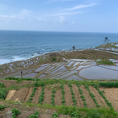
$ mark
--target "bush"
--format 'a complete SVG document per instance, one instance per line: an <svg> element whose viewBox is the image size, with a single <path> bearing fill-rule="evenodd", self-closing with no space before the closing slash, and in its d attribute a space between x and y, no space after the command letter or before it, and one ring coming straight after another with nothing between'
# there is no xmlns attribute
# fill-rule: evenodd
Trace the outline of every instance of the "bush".
<svg viewBox="0 0 118 118"><path fill-rule="evenodd" d="M28 117L31 118L39 118L39 112L36 112L32 114Z"/></svg>
<svg viewBox="0 0 118 118"><path fill-rule="evenodd" d="M1 105L0 106L0 111L4 110L6 107L7 106Z"/></svg>
<svg viewBox="0 0 118 118"><path fill-rule="evenodd" d="M4 83L0 83L0 88L5 88L5 87Z"/></svg>
<svg viewBox="0 0 118 118"><path fill-rule="evenodd" d="M113 81L115 82L101 82L99 83L99 87L112 88L113 87L118 88L118 81Z"/></svg>
<svg viewBox="0 0 118 118"><path fill-rule="evenodd" d="M58 118L59 116L57 112L55 112L52 114L52 118Z"/></svg>
<svg viewBox="0 0 118 118"><path fill-rule="evenodd" d="M18 118L16 117L22 113L17 109L12 109L12 118Z"/></svg>
<svg viewBox="0 0 118 118"><path fill-rule="evenodd" d="M0 88L0 99L5 99L6 97L8 92L6 88Z"/></svg>

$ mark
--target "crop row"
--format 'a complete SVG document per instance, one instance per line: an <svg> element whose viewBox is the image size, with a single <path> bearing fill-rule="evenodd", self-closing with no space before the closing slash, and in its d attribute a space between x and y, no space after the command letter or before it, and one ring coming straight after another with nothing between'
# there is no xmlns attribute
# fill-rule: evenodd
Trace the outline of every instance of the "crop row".
<svg viewBox="0 0 118 118"><path fill-rule="evenodd" d="M96 105L96 107L100 107L100 105L98 104L96 99L94 95L90 90L88 85L85 85L85 87L92 99Z"/></svg>
<svg viewBox="0 0 118 118"><path fill-rule="evenodd" d="M73 105L76 105L77 103L76 98L75 100L75 95L73 91L72 86L73 85L69 84L67 85L69 86L72 97Z"/></svg>
<svg viewBox="0 0 118 118"><path fill-rule="evenodd" d="M113 109L113 106L112 105L107 99L104 95L104 93L100 90L98 86L94 86L95 88L104 100L108 106L112 109Z"/></svg>
<svg viewBox="0 0 118 118"><path fill-rule="evenodd" d="M53 105L55 105L55 95L56 91L57 90L53 89L52 90L51 103Z"/></svg>
<svg viewBox="0 0 118 118"><path fill-rule="evenodd" d="M84 97L82 89L81 89L79 84L77 84L79 93L80 93L80 96L83 102L85 108L86 106L87 108L87 105L85 97Z"/></svg>
<svg viewBox="0 0 118 118"><path fill-rule="evenodd" d="M33 89L31 96L29 98L28 102L32 102L32 100L36 92L37 88L36 87L34 88Z"/></svg>
<svg viewBox="0 0 118 118"><path fill-rule="evenodd" d="M44 89L45 91L45 86L42 86L41 94L39 98L39 103L42 104L44 100L44 96L45 92Z"/></svg>
<svg viewBox="0 0 118 118"><path fill-rule="evenodd" d="M62 99L62 104L65 105L65 96L64 85L62 83L61 86L59 87L61 87Z"/></svg>

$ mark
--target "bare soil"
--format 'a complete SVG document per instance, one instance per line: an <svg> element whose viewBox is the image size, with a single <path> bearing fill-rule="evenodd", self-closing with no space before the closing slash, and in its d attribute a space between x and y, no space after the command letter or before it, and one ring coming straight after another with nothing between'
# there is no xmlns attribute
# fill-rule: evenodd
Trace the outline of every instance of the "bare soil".
<svg viewBox="0 0 118 118"><path fill-rule="evenodd" d="M36 91L34 98L33 96L33 101L32 102L36 104L38 104L39 99L41 91L41 87L38 87Z"/></svg>
<svg viewBox="0 0 118 118"><path fill-rule="evenodd" d="M14 96L13 95L13 100L16 101L24 102L26 98L28 91L29 93L29 88L22 88L17 91L16 92Z"/></svg>
<svg viewBox="0 0 118 118"><path fill-rule="evenodd" d="M83 94L85 97L87 105L89 108L95 108L96 106L94 102L88 92L84 86L79 87L82 89L83 93Z"/></svg>
<svg viewBox="0 0 118 118"><path fill-rule="evenodd" d="M51 104L51 96L52 92L51 94L51 89L50 89L46 87L44 91L45 91L44 98L44 102L42 103L47 104Z"/></svg>
<svg viewBox="0 0 118 118"><path fill-rule="evenodd" d="M71 105L72 106L73 105L71 92L70 91L70 87L69 89L68 85L64 85L65 97L66 105Z"/></svg>
<svg viewBox="0 0 118 118"><path fill-rule="evenodd" d="M101 88L102 91L104 91L104 94L106 97L112 104L115 110L118 111L118 88Z"/></svg>
<svg viewBox="0 0 118 118"><path fill-rule="evenodd" d="M61 101L62 103L62 94L60 89L58 90L56 90L55 97L55 104L58 105L62 105Z"/></svg>
<svg viewBox="0 0 118 118"><path fill-rule="evenodd" d="M6 100L11 100L14 95L16 91L17 90L10 90L8 93L7 98L6 96Z"/></svg>
<svg viewBox="0 0 118 118"><path fill-rule="evenodd" d="M100 106L107 107L108 107L104 100L100 95L96 89L93 87L91 86L89 87L92 93L94 94L95 98Z"/></svg>
<svg viewBox="0 0 118 118"><path fill-rule="evenodd" d="M82 107L83 107L83 103L80 97L80 92L79 94L78 88L74 83L72 86L74 94L75 94L75 98L77 101L77 106Z"/></svg>
<svg viewBox="0 0 118 118"><path fill-rule="evenodd" d="M25 96L25 102L27 102L32 93L33 89L34 88L29 88Z"/></svg>
<svg viewBox="0 0 118 118"><path fill-rule="evenodd" d="M22 87L26 85L29 85L30 83L30 85L34 82L32 81L23 81L25 80L18 82L15 80L6 80L0 79L0 82L3 83L4 83L4 84L7 88L13 86Z"/></svg>

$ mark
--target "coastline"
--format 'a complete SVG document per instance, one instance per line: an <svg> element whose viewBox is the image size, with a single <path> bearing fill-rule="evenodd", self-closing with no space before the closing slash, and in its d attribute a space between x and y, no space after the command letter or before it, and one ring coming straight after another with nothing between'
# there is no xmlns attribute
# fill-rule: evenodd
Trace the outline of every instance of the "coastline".
<svg viewBox="0 0 118 118"><path fill-rule="evenodd" d="M22 72L22 70L27 72L28 70L28 73L30 69L31 73L34 68L35 68L35 69L39 67L39 66L43 64L47 64L48 62L48 64L53 63L64 62L66 58L67 59L85 59L94 60L94 61L98 59L117 59L118 57L118 55L116 54L114 54L110 52L100 50L92 49L85 49L87 50L82 50L66 51L55 52L43 54L39 56L35 57L25 60L12 62L7 64L0 65L0 77L2 78L10 76L15 73L20 73L21 70Z"/></svg>

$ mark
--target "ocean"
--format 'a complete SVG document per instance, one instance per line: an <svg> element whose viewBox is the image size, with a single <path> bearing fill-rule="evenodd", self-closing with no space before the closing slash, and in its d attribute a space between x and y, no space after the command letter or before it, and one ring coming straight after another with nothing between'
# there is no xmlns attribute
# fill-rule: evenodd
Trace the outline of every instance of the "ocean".
<svg viewBox="0 0 118 118"><path fill-rule="evenodd" d="M84 49L93 48L99 45L104 43L104 38L107 37L110 39L110 42L114 42L118 41L118 34L112 33L92 33L68 32L51 32L25 31L0 31L0 64L3 64L15 61L23 60L40 55L45 53L57 51L67 50L71 50L73 45L77 48L75 49Z"/></svg>

